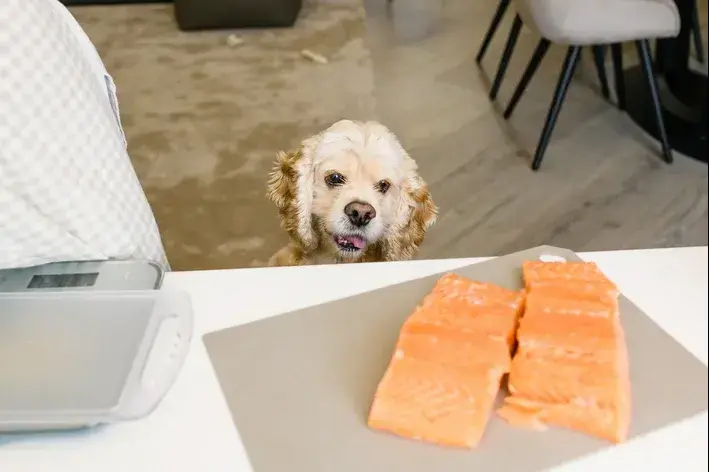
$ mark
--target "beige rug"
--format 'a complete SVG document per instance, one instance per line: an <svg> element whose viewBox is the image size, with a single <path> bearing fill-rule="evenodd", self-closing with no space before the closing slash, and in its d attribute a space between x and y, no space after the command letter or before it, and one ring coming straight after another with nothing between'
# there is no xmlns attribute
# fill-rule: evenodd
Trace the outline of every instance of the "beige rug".
<svg viewBox="0 0 709 472"><path fill-rule="evenodd" d="M96 46L117 85L123 123L132 160L158 220L170 262L175 270L232 268L264 265L270 255L288 240L279 228L276 212L264 196L267 177L277 150L296 146L301 139L341 118L374 118L373 78L370 54L365 45L364 10L359 0L341 0L330 4L307 2L294 28L284 29L182 33L177 29L171 5L146 5L74 7L72 12ZM321 65L304 59L299 52L305 47L329 57L329 64ZM228 34L237 33L245 42L236 48L227 45Z"/></svg>

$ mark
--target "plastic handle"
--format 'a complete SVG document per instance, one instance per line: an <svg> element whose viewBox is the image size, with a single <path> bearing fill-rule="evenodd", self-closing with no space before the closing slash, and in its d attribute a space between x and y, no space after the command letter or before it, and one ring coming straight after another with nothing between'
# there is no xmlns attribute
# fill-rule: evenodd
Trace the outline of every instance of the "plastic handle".
<svg viewBox="0 0 709 472"><path fill-rule="evenodd" d="M121 406L118 416L125 420L136 419L150 414L156 407L172 386L183 365L190 348L194 328L192 311L189 296L185 293L170 293L162 297L155 309L159 314L157 320L159 324L155 331L145 363L138 375L134 390L125 404Z"/></svg>

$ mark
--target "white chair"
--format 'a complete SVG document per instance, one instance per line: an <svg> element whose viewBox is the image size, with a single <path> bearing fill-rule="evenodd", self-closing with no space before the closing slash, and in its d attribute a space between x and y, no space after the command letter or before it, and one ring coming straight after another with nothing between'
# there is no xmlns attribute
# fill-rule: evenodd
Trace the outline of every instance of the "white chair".
<svg viewBox="0 0 709 472"><path fill-rule="evenodd" d="M523 23L521 17L517 14L514 19L511 27L504 47L504 51L499 60L498 67L489 92L489 97L492 101L496 99L500 88L512 54L519 36ZM499 0L499 2L489 26L484 36L475 59L480 65L488 50L490 43L511 3L511 0ZM592 49L595 63L601 88L601 92L605 99L609 99L610 95L604 65L604 58L605 52L603 46L593 46Z"/></svg>
<svg viewBox="0 0 709 472"><path fill-rule="evenodd" d="M622 67L620 63L620 43L634 41L647 78L650 92L649 100L653 103L662 146L664 160L668 163L673 162L672 152L667 139L660 106L657 85L651 61L649 39L678 36L680 26L680 17L673 0L514 0L513 4L517 10L519 22L536 31L541 38L504 113L505 119L511 115L545 55L551 43L567 45L567 52L553 97L532 162L532 169L537 171L540 167L570 83L578 63L582 47L611 45L616 69L616 83L619 97L623 96ZM500 64L509 62L510 51Z"/></svg>

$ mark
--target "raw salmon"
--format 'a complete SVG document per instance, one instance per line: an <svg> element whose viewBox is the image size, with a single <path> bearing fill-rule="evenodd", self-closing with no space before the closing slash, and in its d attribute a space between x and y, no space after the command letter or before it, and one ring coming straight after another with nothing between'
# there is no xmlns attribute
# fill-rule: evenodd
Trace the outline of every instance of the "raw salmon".
<svg viewBox="0 0 709 472"><path fill-rule="evenodd" d="M502 376L509 370L516 326L522 310L525 295L523 291L512 291L490 284L476 282L454 274L445 274L403 324L390 364L377 388L368 419L371 428L396 434L405 437L447 446L473 448L481 441L499 389Z"/></svg>
<svg viewBox="0 0 709 472"><path fill-rule="evenodd" d="M594 262L554 262L532 261L525 261L522 268L523 274L523 280L526 287L529 288L536 282L563 281L574 281L593 282L602 284L613 287L614 285L602 272Z"/></svg>
<svg viewBox="0 0 709 472"><path fill-rule="evenodd" d="M565 427L616 442L622 442L627 438L630 420L631 404L627 349L619 315L617 287L604 276L596 265L591 263L549 263L534 261L523 264L523 276L527 293L524 313L517 332L518 347L511 364L508 385L510 393L498 414L512 424L538 429L550 425Z"/></svg>

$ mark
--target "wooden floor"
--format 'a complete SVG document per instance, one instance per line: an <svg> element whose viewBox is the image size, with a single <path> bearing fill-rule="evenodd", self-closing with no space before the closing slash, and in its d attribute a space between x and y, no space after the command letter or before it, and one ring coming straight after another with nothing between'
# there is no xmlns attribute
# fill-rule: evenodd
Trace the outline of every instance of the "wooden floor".
<svg viewBox="0 0 709 472"><path fill-rule="evenodd" d="M708 237L707 166L677 154L673 165L666 165L660 158L658 145L643 134L628 117L602 98L585 62L570 89L540 172L530 172L528 158L534 150L562 62L564 48L552 47L509 123L501 119L499 106L504 106L539 38L524 28L498 99L501 105L491 104L487 97L490 77L495 70L513 14L509 11L480 69L474 62L474 55L498 1L447 0L439 28L425 39L411 43L397 38L385 0L365 0L368 13L368 36L374 64L378 117L395 131L417 161L442 211L439 220L422 249L421 258L441 258L501 254L546 243L579 251L699 245L706 245ZM706 23L706 0L702 0L702 19Z"/></svg>
<svg viewBox="0 0 709 472"><path fill-rule="evenodd" d="M277 152L294 148L305 138L340 119L378 119L392 129L417 161L440 209L440 219L425 241L419 258L439 258L496 255L547 243L580 251L707 244L707 166L677 155L675 165L663 164L656 144L643 135L627 116L601 98L587 53L570 90L540 172L532 173L527 157L535 148L562 63L564 47L552 47L510 121L501 120L499 107L488 100L489 78L495 69L514 14L509 11L480 68L473 59L499 0L392 0L306 0L294 28L238 30L244 42L240 47L227 46L229 30L183 33L174 24L174 9L168 4L75 7L72 11L97 48L116 83L131 159L157 218L170 263L175 270L216 269L261 266L288 241L274 206L265 196L267 178ZM524 28L498 98L504 107L539 38ZM410 29L416 22L416 8L444 5L442 20L424 40L402 40L400 25ZM307 48L331 59L326 66L305 60L300 53ZM706 34L707 0L699 1ZM636 56L630 43L626 63L629 67Z"/></svg>

